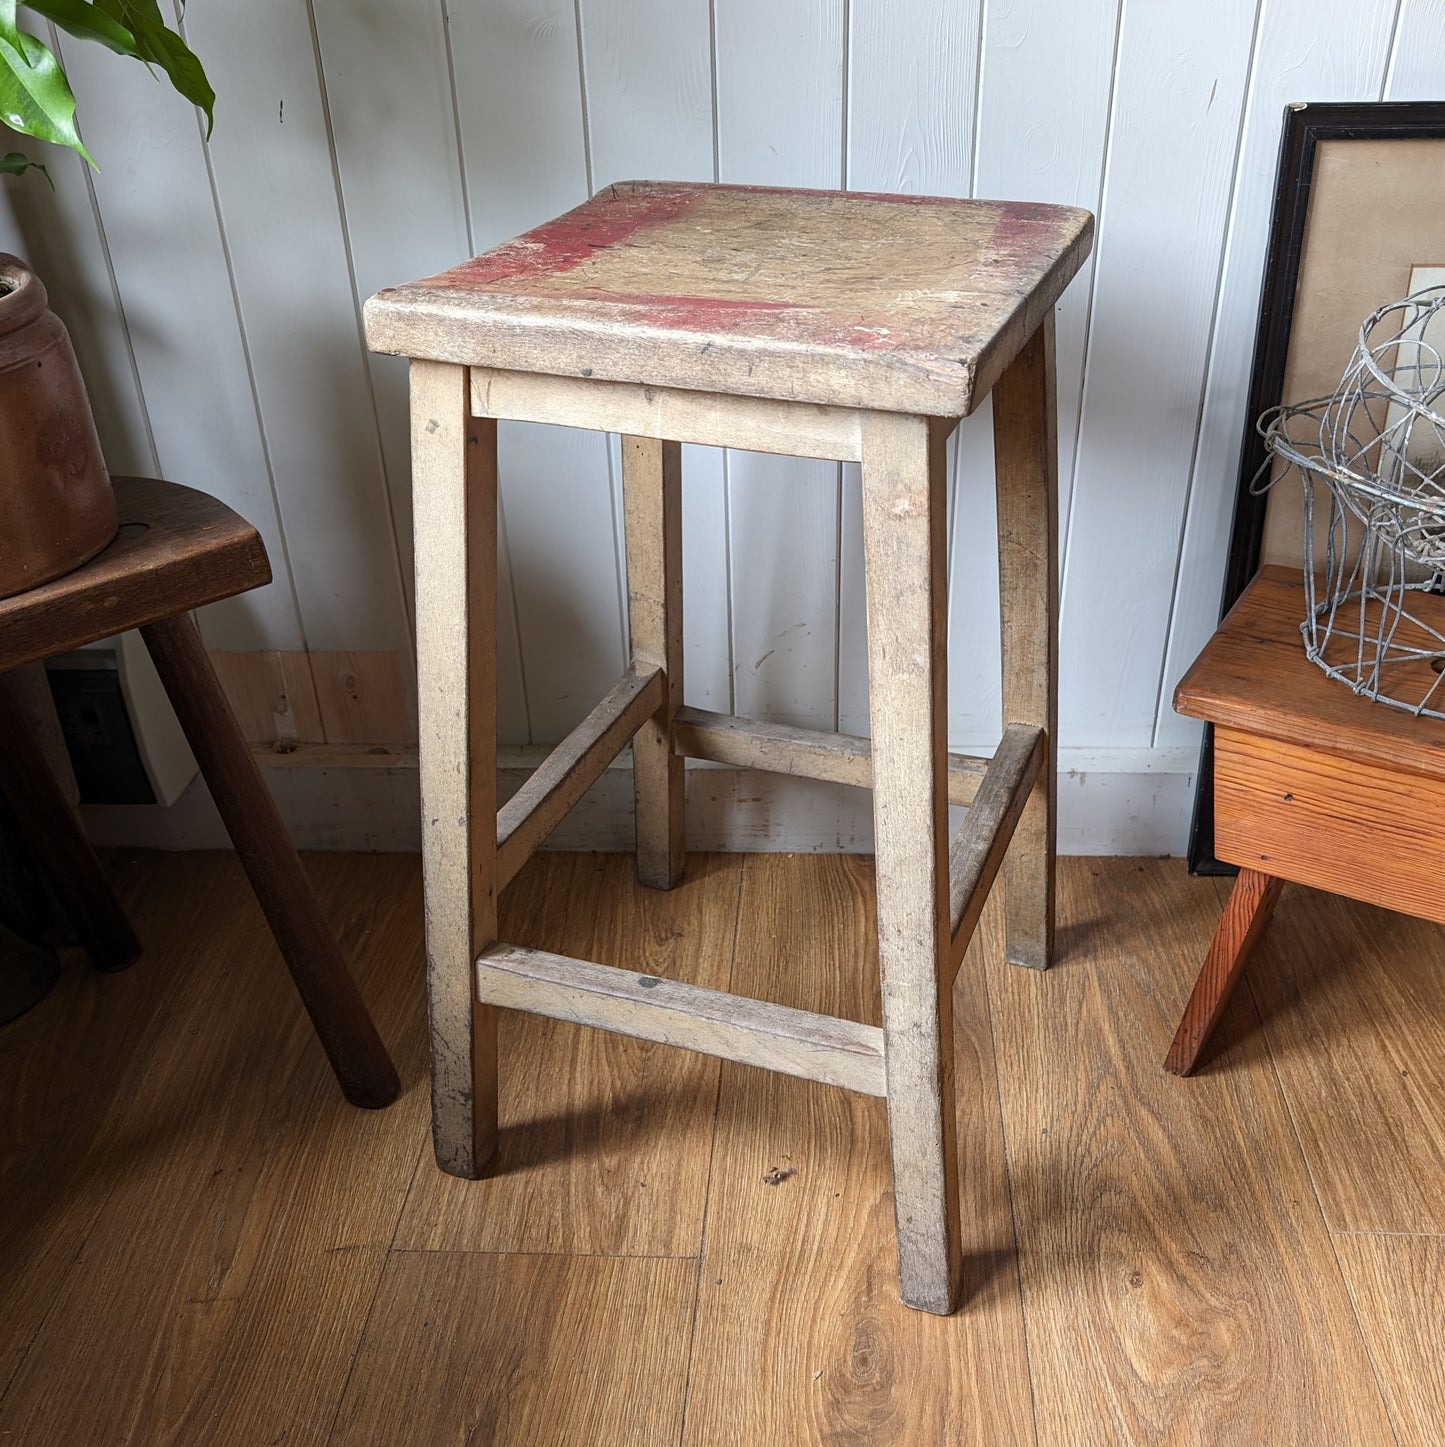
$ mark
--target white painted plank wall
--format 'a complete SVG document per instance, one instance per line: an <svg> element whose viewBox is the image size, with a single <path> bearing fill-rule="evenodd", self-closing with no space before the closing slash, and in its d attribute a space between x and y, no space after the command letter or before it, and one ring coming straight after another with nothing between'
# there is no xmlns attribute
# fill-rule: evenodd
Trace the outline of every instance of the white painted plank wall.
<svg viewBox="0 0 1445 1447"><path fill-rule="evenodd" d="M807 727L834 729L837 723L839 464L730 451L727 458L735 712ZM799 0L783 6L772 0L722 0L715 10L719 179L725 182L786 186L835 187L842 185L846 0Z"/></svg>
<svg viewBox="0 0 1445 1447"><path fill-rule="evenodd" d="M1107 735L1114 745L1148 747L1152 741L1174 573L1195 439L1242 108L1254 36L1257 0L1224 0L1208 7L1126 3L1121 19L1081 413L1081 424L1063 565L1060 737L1072 740Z"/></svg>
<svg viewBox="0 0 1445 1447"><path fill-rule="evenodd" d="M1198 743L1203 725L1174 713L1170 705L1174 685L1207 641L1217 619L1235 498L1283 112L1292 102L1379 98L1396 18L1391 7L1362 7L1353 0L1276 0L1253 59L1231 200L1231 217L1215 308L1212 342L1173 599L1173 625L1160 681L1155 738L1164 747Z"/></svg>
<svg viewBox="0 0 1445 1447"><path fill-rule="evenodd" d="M186 23L218 86L217 134L207 150L192 111L148 75L93 47L63 43L100 173L53 154L54 196L33 175L0 187L0 240L37 264L77 342L113 467L163 472L214 489L260 526L278 576L271 590L206 611L204 627L214 647L408 649L411 573L404 363L363 352L357 307L374 289L440 269L579 202L595 186L634 175L1068 201L1099 212L1096 255L1060 305L1060 454L1065 491L1062 742L1067 755L1120 778L1173 780L1149 796L1183 827L1184 773L1197 732L1168 709L1173 682L1212 628L1222 575L1282 107L1287 101L1445 96L1445 0L1226 0L1206 8L1135 0L967 0L771 0L261 0L240 8L207 1ZM689 447L685 454L687 698L696 704L826 727L867 728L856 468ZM615 443L562 429L504 428L499 686L505 740L534 745L557 739L621 673L625 635ZM986 407L960 431L951 486L950 735L957 746L987 744L999 729L990 423ZM811 815L779 791L778 841L805 843ZM1152 814L1143 848L1169 828Z"/></svg>
<svg viewBox="0 0 1445 1447"><path fill-rule="evenodd" d="M849 28L845 184L853 190L970 196L974 155L979 13L972 8L914 6L905 11L887 0L853 0ZM843 466L839 608L838 720L843 732L869 733L865 590L863 573L860 469L855 463ZM950 628L950 732L969 734L969 705L978 706L979 690L972 687L971 661L979 648L978 628L965 626ZM951 557L957 552L956 534L993 526L986 518L963 519L952 506L956 492L960 433L949 446ZM994 648L991 724L971 732L987 738L999 705L997 656ZM963 424L962 434L976 429L977 416Z"/></svg>
<svg viewBox="0 0 1445 1447"><path fill-rule="evenodd" d="M259 417L252 373L198 116L141 69L93 46L70 41L59 47L74 87L86 100L80 117L88 147L101 168L91 178L160 469L167 477L217 493L259 528L278 578L272 587L212 606L202 616L202 631L211 646L224 649L301 648L307 639L290 572L271 468ZM81 177L68 164L57 184ZM30 260L44 274L44 258ZM43 186L39 177L21 180Z"/></svg>
<svg viewBox="0 0 1445 1447"><path fill-rule="evenodd" d="M708 181L715 179L714 90L709 0L581 0L579 10L592 172L596 188L624 179L649 178ZM726 492L723 450L690 445L683 447L684 681L687 703L725 713L732 705ZM619 443L610 439L612 477L621 479ZM620 514L613 523L621 535Z"/></svg>

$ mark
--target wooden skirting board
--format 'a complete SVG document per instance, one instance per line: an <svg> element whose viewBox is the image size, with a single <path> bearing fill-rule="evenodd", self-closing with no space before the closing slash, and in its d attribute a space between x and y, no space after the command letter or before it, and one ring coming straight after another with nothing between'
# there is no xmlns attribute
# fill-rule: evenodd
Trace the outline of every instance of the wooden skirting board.
<svg viewBox="0 0 1445 1447"><path fill-rule="evenodd" d="M263 650L250 652L211 651L210 656L246 739L254 744L282 746L274 752L284 755L289 745L414 745L417 736L409 668L405 669L396 651L341 651Z"/></svg>

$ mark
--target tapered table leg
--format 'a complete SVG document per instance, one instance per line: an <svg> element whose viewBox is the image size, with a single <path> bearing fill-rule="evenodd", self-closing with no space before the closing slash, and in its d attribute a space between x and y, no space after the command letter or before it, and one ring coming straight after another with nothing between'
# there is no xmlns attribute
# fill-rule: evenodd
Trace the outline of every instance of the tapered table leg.
<svg viewBox="0 0 1445 1447"><path fill-rule="evenodd" d="M957 1166L951 995L946 749L945 431L924 417L866 413L863 419L862 476L879 942L889 1123L902 1300L910 1306L945 1314L956 1305L962 1262Z"/></svg>
<svg viewBox="0 0 1445 1447"><path fill-rule="evenodd" d="M358 1107L382 1108L394 1100L400 1088L396 1072L321 911L301 861L213 671L196 625L187 613L144 626L141 631L161 679L346 1099Z"/></svg>
<svg viewBox="0 0 1445 1447"><path fill-rule="evenodd" d="M1047 752L1005 858L1004 881L1007 959L1016 964L1044 970L1051 964L1054 944L1058 678L1057 653L1058 601L1058 522L1054 325L1051 311L992 390L999 544L1003 720L1043 728Z"/></svg>
<svg viewBox="0 0 1445 1447"><path fill-rule="evenodd" d="M1282 879L1243 867L1238 875L1164 1063L1165 1071L1186 1076L1192 1071L1272 913L1284 883Z"/></svg>

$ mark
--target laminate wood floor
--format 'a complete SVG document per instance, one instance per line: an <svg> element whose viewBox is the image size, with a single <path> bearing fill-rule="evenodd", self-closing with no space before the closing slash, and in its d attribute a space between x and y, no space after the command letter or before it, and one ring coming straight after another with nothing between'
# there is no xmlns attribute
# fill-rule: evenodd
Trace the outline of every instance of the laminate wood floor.
<svg viewBox="0 0 1445 1447"><path fill-rule="evenodd" d="M1441 1444L1445 1430L1445 931L1291 886L1198 1075L1181 1082L1159 1066L1224 898L1173 860L1066 860L1061 870L1061 962L1047 975L1007 967L992 905L956 985L955 1017L968 1286L964 1308L948 1320L906 1311L896 1300L883 1101L533 1017L504 1018L501 1147L494 1178L466 1184L435 1172L428 1138L419 862L410 856L310 856L308 865L407 1085L390 1111L361 1113L342 1103L233 856L119 854L109 861L147 950L130 972L101 976L74 960L43 1005L0 1032L0 1447L100 1444L629 1444L1202 1444ZM546 854L503 897L504 938L877 1022L871 861L851 856L697 856L671 895L638 889L626 856Z"/></svg>

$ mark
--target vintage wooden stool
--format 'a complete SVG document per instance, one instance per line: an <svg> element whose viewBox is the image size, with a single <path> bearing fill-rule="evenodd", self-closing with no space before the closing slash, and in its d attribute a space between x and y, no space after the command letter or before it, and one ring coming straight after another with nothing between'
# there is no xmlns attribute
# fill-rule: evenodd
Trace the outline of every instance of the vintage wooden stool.
<svg viewBox="0 0 1445 1447"><path fill-rule="evenodd" d="M1053 304L1089 250L1093 222L1086 212L1059 207L664 183L620 183L563 217L439 276L378 294L366 306L371 346L411 357L424 838L435 1146L443 1170L476 1177L496 1144L495 1005L574 1020L888 1097L903 1300L936 1313L953 1309L960 1272L950 993L957 967L1005 853L1010 958L1043 969L1052 950L1057 569ZM630 739L634 758L639 878L669 888L682 872L685 756L874 787L883 1029L564 958L496 940L496 895ZM872 741L730 718L683 706L680 441L862 463ZM504 418L621 432L632 668L498 815L495 791L496 421ZM991 761L946 754L945 440L993 389L1003 618L1004 738ZM950 851L948 803L974 804Z"/></svg>
<svg viewBox="0 0 1445 1447"><path fill-rule="evenodd" d="M90 563L45 585L0 600L0 783L96 966L113 969L133 960L140 947L104 879L103 873L5 687L5 671L132 628L139 629L344 1094L355 1105L379 1109L396 1098L400 1082L323 916L296 851L218 682L189 609L269 583L272 574L257 530L219 501L187 487L148 479L118 478L113 480L121 528L115 540Z"/></svg>
<svg viewBox="0 0 1445 1447"><path fill-rule="evenodd" d="M1300 571L1271 565L1258 574L1177 687L1174 708L1214 725L1215 855L1241 868L1165 1062L1165 1069L1185 1076L1193 1069L1286 881L1300 883L1445 924L1445 894L1439 886L1445 851L1445 723L1358 696L1306 658L1299 627L1307 609ZM1445 626L1445 598L1413 593L1410 604L1436 627ZM1401 671L1430 669L1428 661L1391 665ZM1423 697L1431 677L1410 696Z"/></svg>

